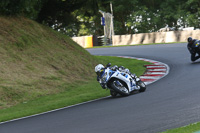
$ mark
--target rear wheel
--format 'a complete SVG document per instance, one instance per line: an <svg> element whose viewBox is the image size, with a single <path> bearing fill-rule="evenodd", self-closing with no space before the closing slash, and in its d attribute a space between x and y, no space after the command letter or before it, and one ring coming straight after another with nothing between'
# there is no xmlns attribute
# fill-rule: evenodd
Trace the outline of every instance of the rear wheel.
<svg viewBox="0 0 200 133"><path fill-rule="evenodd" d="M123 83L118 80L114 80L111 84L111 88L116 92L123 96L128 96L130 93L127 87L124 86Z"/></svg>

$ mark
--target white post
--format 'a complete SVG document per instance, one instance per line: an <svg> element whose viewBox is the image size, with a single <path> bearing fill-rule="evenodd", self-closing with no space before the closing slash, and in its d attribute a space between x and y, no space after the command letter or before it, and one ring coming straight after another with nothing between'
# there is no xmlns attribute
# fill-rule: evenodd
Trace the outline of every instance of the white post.
<svg viewBox="0 0 200 133"><path fill-rule="evenodd" d="M114 36L114 25L113 20L114 16L113 15L112 2L110 2L111 13L112 15L111 19L111 23L112 35L111 37L112 37L112 45L114 41L114 38L112 36Z"/></svg>
<svg viewBox="0 0 200 133"><path fill-rule="evenodd" d="M105 12L104 12L100 10L99 11L103 16L105 19ZM104 36L106 36L105 24L104 27Z"/></svg>

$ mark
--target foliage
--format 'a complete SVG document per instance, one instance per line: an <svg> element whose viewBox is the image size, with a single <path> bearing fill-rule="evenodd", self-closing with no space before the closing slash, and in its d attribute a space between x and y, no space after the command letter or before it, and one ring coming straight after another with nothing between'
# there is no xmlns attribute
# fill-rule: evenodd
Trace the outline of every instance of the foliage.
<svg viewBox="0 0 200 133"><path fill-rule="evenodd" d="M1 0L0 5L0 15L22 15L38 21L39 22L52 27L52 28L70 36L93 35L103 35L103 27L101 24L100 17L103 16L99 13L99 9L105 12L111 12L110 7L110 1L113 5L114 21L114 26L115 34L124 34L145 33L158 31L159 29L164 27L167 25L176 29L180 27L191 27L200 28L200 0L164 0L160 1L152 0L146 0L144 1L138 0L77 0L14 0Z"/></svg>
<svg viewBox="0 0 200 133"><path fill-rule="evenodd" d="M42 4L42 0L1 0L0 3L0 14L3 15L22 15L32 19L36 19L38 14L39 13L43 3Z"/></svg>

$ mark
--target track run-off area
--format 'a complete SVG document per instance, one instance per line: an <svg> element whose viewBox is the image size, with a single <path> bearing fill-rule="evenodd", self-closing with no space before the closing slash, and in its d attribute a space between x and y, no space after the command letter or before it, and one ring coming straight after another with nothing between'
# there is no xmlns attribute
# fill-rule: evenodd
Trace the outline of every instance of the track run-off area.
<svg viewBox="0 0 200 133"><path fill-rule="evenodd" d="M165 64L170 68L166 75L157 81L147 85L147 90L143 93L139 93L125 97L112 98L108 97L102 99L72 107L37 116L6 123L0 125L0 133L64 133L62 132L71 133L112 133L110 132L119 133L155 133L165 131L168 129L176 128L200 121L200 89L199 85L200 75L200 59L193 63L190 60L190 53L188 52L186 43L181 43L177 44L166 44L148 45L134 46L116 47L102 48L86 49L93 55L118 56L135 57L157 61ZM148 73L142 76L163 76L162 73L157 73ZM145 66L149 69L153 66ZM154 70L155 68L157 64L154 64ZM160 69L164 69L160 65Z"/></svg>

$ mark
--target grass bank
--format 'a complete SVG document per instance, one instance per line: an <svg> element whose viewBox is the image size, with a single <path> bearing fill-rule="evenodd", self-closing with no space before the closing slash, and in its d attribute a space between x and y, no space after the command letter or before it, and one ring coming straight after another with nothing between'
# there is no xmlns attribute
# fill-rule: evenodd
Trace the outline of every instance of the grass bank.
<svg viewBox="0 0 200 133"><path fill-rule="evenodd" d="M74 84L77 82L84 82L90 80L90 76L95 74L91 71L96 63L96 59L92 56L85 50L66 36L58 33L47 27L25 18L20 18L0 17L0 61L0 109L8 108L18 104L44 96L48 95L55 94L68 90L70 84ZM86 78L82 78L85 74Z"/></svg>
<svg viewBox="0 0 200 133"><path fill-rule="evenodd" d="M68 37L55 31L48 27L44 26L26 18L18 17L6 17L0 16L0 71L0 122L5 121L29 115L35 114L54 109L72 105L90 100L96 99L101 97L108 96L109 92L102 89L96 80L96 75L93 68L99 63L106 64L110 62L114 65L122 65L129 68L133 72L137 74L142 74L144 71L144 62L128 59L124 59L113 57L96 57L91 55L84 49L77 44Z"/></svg>

